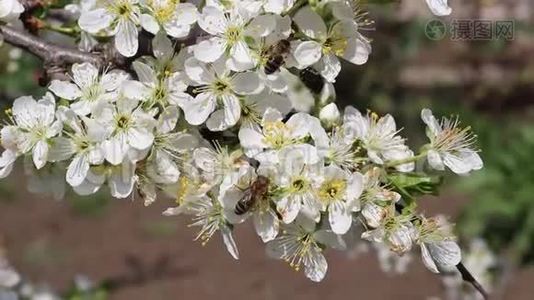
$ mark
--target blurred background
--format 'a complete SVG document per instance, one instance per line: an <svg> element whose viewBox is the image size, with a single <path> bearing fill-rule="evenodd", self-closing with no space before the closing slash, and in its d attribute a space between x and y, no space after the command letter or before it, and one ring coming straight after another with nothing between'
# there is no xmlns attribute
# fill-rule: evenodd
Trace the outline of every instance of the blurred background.
<svg viewBox="0 0 534 300"><path fill-rule="evenodd" d="M375 24L364 34L373 40L373 53L368 63L362 66L345 65L336 85L340 106L351 104L361 109L393 114L414 149L423 144L423 126L419 117L420 109L427 106L442 115L456 114L477 133L485 168L466 178L446 178L442 195L421 199L420 209L428 215L443 214L451 217L462 244L465 262L477 278L493 295L492 299L534 299L534 69L534 0L451 0L453 15L435 20L422 0L406 0L401 3L367 6ZM197 229L187 227L188 218L163 218L160 213L170 205L163 200L145 209L141 201L110 199L106 193L84 199L67 190L63 200L58 201L51 195L30 193L47 187L46 183L26 175L20 163L14 174L0 182L0 246L13 266L38 287L55 291L72 299L338 299L477 299L475 294L454 276L440 277L429 272L423 267L418 254L398 260L361 246L348 253L327 252L329 267L326 279L318 284L312 283L283 263L266 258L263 246L253 232L252 225L239 228L235 235L242 257L237 263L226 252L218 236L205 246L191 241ZM45 91L37 85L40 61L4 44L0 49L0 102L5 109L15 97L29 93L39 95ZM461 35L464 24L476 24L476 20L488 21L494 28L489 37L477 36L475 26L470 36ZM506 30L512 20L513 30L497 32L496 27Z"/></svg>

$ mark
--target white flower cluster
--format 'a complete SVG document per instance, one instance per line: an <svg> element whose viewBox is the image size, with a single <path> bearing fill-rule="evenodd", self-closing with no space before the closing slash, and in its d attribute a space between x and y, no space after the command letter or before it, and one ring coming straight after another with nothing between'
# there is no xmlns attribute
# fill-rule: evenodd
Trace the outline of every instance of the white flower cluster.
<svg viewBox="0 0 534 300"><path fill-rule="evenodd" d="M413 171L417 160L426 156L432 169L443 170L447 167L460 175L483 167L474 145L474 136L455 119L437 120L427 108L422 113L430 141L417 155L407 146L391 115L363 114L353 107L347 107L342 114L334 102L333 83L341 69L340 58L355 64L365 63L371 51L369 41L359 33L359 19L352 1L222 1L208 0L199 11L193 4L159 0L84 1L80 7L79 26L85 31L98 37L114 36L116 49L125 56L137 55L139 27L153 34L152 54L137 58L131 63L132 73L121 70L101 70L88 63L72 65L69 81L52 80L47 95L38 100L28 96L17 98L7 113L10 119L0 132L4 151L0 158L0 177L7 177L19 157L30 157L35 170L64 165L63 179L80 195L91 195L107 184L112 196L118 198L132 197L137 191L148 205L154 202L159 191L175 196L178 206L165 210L164 215L191 214L194 224L201 228L197 238L206 242L219 230L230 254L237 259L239 250L232 236L233 227L251 218L257 233L273 256L283 259L296 269L302 268L309 279L320 282L326 274L327 263L323 253L326 248L346 249L345 235L357 231L363 239L382 244L400 256L420 244L424 263L434 272L449 269L460 262L461 254L452 234L439 220L416 215L414 197L393 179ZM192 45L178 48L172 39L187 37L195 21L205 33ZM301 111L300 98L310 102L310 112Z"/></svg>

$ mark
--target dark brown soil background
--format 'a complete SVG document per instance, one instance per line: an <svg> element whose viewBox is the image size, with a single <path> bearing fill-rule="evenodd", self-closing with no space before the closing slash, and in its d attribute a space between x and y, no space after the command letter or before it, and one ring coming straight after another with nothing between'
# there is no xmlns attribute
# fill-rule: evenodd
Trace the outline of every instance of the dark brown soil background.
<svg viewBox="0 0 534 300"><path fill-rule="evenodd" d="M117 300L136 299L319 299L426 299L431 296L440 296L442 291L439 277L426 271L416 255L406 274L394 276L382 273L373 254L363 256L356 259L349 259L345 253L328 252L329 270L325 280L317 284L308 281L303 275L292 270L285 263L267 258L262 243L254 233L251 224L239 227L235 234L241 255L240 261L234 261L224 248L218 235L204 247L193 239L196 229L187 227L189 220L181 217L167 218L160 215L167 206L163 200L148 208L144 207L141 201L119 200L113 199L101 214L88 216L77 214L68 200L60 201L35 196L26 191L23 177L18 175L6 180L9 185L18 187L0 193L0 232L6 239L9 257L14 266L34 282L48 282L54 289L65 290L76 274L84 274L96 281L107 279L118 280L123 284L111 294L111 299ZM534 269L520 271L506 291L506 299L520 300L534 299ZM466 200L461 197L449 196L426 200L422 208L430 214L437 212L456 214Z"/></svg>

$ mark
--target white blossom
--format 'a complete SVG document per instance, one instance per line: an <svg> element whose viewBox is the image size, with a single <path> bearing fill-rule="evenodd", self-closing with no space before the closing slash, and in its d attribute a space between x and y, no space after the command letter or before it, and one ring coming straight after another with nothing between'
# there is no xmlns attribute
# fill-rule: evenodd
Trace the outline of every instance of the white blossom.
<svg viewBox="0 0 534 300"><path fill-rule="evenodd" d="M344 242L338 235L327 229L316 229L316 224L305 217L298 217L295 222L289 225L283 226L281 235L267 244L269 256L285 260L294 270L299 270L303 267L305 275L312 281L319 282L323 280L328 269L328 265L321 246L328 246L340 249L346 248Z"/></svg>
<svg viewBox="0 0 534 300"><path fill-rule="evenodd" d="M167 34L175 38L182 38L188 35L192 25L198 20L198 12L196 6L191 3L180 3L179 1L171 0L144 0L144 7L148 12L140 15L140 24L145 30L155 35L157 35L162 29Z"/></svg>
<svg viewBox="0 0 534 300"><path fill-rule="evenodd" d="M59 134L62 128L62 123L55 118L55 99L51 94L47 93L39 102L28 96L18 98L14 101L12 110L14 125L16 130L9 129L3 132L3 137L8 135L8 143L16 146L18 152L25 154L32 151L33 163L37 169L43 168L48 159L49 145L50 139ZM14 153L4 153L1 158L10 161ZM7 150L11 149L8 146Z"/></svg>
<svg viewBox="0 0 534 300"><path fill-rule="evenodd" d="M431 167L438 170L444 170L445 166L449 167L452 171L458 174L466 174L473 170L478 170L483 167L483 163L474 146L476 137L471 132L470 127L461 128L458 118L449 119L444 118L440 121L437 120L429 109L423 109L421 113L421 117L427 126L427 135L430 139L430 143L427 155L428 161Z"/></svg>
<svg viewBox="0 0 534 300"><path fill-rule="evenodd" d="M82 11L78 23L81 29L93 34L103 34L115 37L115 47L123 56L130 57L134 56L138 50L138 26L140 22L140 9L138 0L105 0L97 2L97 5L88 11Z"/></svg>
<svg viewBox="0 0 534 300"><path fill-rule="evenodd" d="M184 100L179 103L180 107L184 110L185 118L190 125L199 125L205 122L209 129L213 131L221 131L233 126L239 121L241 114L241 106L239 96L244 95L257 94L261 92L263 86L257 74L253 72L234 73L225 67L224 62L220 61L209 64L203 63L194 58L189 58L186 62L185 67L185 71L189 78L193 81L193 85L197 86L195 89L198 94L194 99Z"/></svg>
<svg viewBox="0 0 534 300"><path fill-rule="evenodd" d="M306 6L298 11L294 17L294 21L301 32L307 36L310 40L297 43L293 54L299 65L305 67L316 64L320 72L327 81L334 82L341 69L341 64L337 57L341 57L350 62L360 65L366 62L371 51L369 44L358 32L358 26L355 21L346 19L338 20L335 24L328 28L321 16L314 11L308 6Z"/></svg>
<svg viewBox="0 0 534 300"><path fill-rule="evenodd" d="M103 107L106 103L113 102L118 96L119 89L124 82L128 77L126 73L119 71L100 74L98 69L90 63L85 63L81 64L74 64L72 67L72 77L73 83L65 81L53 80L48 88L57 96L72 101L71 108L77 114L84 116L97 111Z"/></svg>

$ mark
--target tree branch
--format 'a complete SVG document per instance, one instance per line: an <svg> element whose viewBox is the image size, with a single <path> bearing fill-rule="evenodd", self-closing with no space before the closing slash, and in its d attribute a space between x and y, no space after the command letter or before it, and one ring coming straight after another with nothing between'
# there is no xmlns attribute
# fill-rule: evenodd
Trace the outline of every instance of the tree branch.
<svg viewBox="0 0 534 300"><path fill-rule="evenodd" d="M104 65L104 60L101 56L96 54L83 52L76 49L59 46L51 43L39 37L33 36L28 33L19 31L6 25L2 25L0 28L0 33L2 33L6 42L12 45L23 49L31 53L42 60L47 64L59 66L66 64L70 64L84 62L88 62L100 67Z"/></svg>

